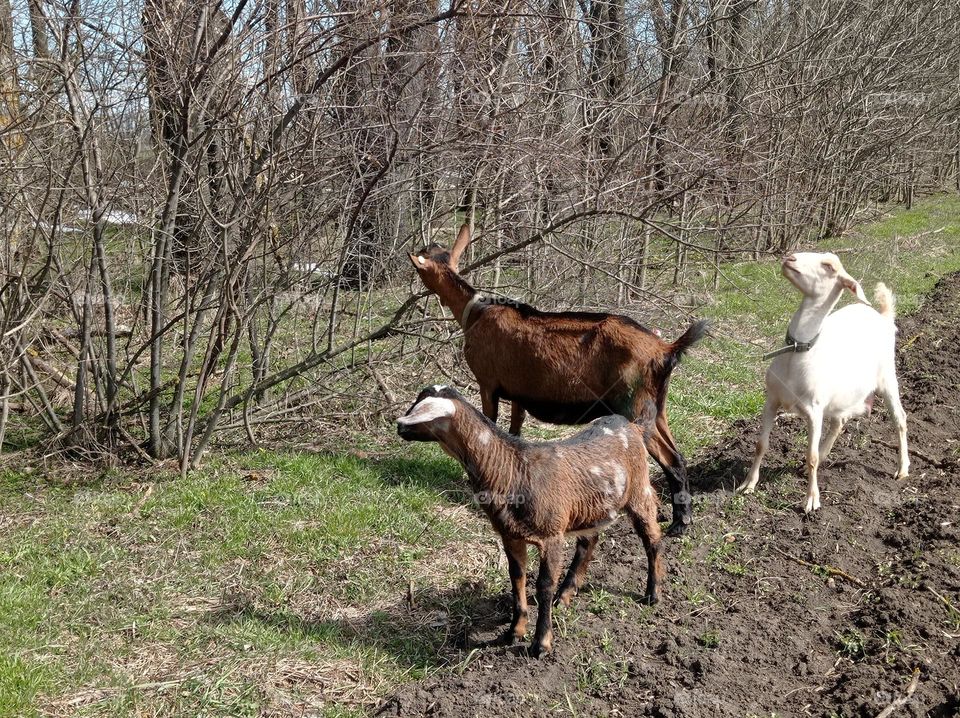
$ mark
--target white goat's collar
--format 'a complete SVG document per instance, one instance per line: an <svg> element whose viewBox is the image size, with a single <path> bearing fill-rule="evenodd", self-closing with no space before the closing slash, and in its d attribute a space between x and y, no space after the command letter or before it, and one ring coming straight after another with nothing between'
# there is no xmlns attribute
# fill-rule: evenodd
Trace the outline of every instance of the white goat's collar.
<svg viewBox="0 0 960 718"><path fill-rule="evenodd" d="M467 303L462 313L460 322L463 329L466 330L470 316L476 306L484 301L485 297L481 293L477 292Z"/></svg>
<svg viewBox="0 0 960 718"><path fill-rule="evenodd" d="M820 335L819 333L807 342L799 342L792 336L788 330L786 334L785 342L785 346L763 355L762 359L767 360L786 353L803 353L809 351L817 341Z"/></svg>

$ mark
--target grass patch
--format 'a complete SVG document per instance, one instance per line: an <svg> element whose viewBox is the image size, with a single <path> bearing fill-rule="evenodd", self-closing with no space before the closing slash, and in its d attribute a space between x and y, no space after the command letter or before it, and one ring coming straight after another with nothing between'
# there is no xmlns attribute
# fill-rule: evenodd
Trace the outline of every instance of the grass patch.
<svg viewBox="0 0 960 718"><path fill-rule="evenodd" d="M497 575L498 546L458 492L461 477L453 464L426 452L418 460L259 452L219 458L184 480L165 475L101 478L70 484L7 471L0 479L0 556L0 715L30 715L40 710L75 715L139 715L147 705L158 715L258 715L268 708L350 715L396 682L421 676L443 664L447 640L475 613L477 597L492 592L487 580ZM453 556L447 547L453 543L468 556Z"/></svg>
<svg viewBox="0 0 960 718"><path fill-rule="evenodd" d="M385 427L380 437L360 436L350 450L363 449L367 454L252 452L212 457L202 469L181 480L173 469L139 476L117 470L96 477L44 476L26 471L0 472L0 715L58 714L87 716L312 714L355 717L392 686L463 660L455 650L476 619L498 614L495 599L508 588L499 547L485 520L469 507L469 493L458 466L433 445L400 445ZM714 321L717 335L696 349L678 371L671 389L671 418L681 445L689 453L714 441L732 421L756 415L763 402L761 353L778 344L798 300L772 261L727 264L721 289L714 293L708 277L694 278L690 290L712 298L700 313ZM913 310L942 275L960 269L960 198L942 196L825 243L868 288L885 280L898 295L901 312ZM581 689L597 689L622 680L622 667L613 661L585 664L579 674ZM736 576L748 573L734 545L719 539L706 557L717 569ZM599 588L586 595L585 610L600 615L616 610L618 601ZM678 593L693 606L718 603L703 587L680 585ZM854 635L838 636L838 651L854 660L862 651ZM557 611L558 636L574 629L581 614ZM570 430L531 426L530 437L553 438ZM679 544L679 563L695 560L689 538ZM706 632L698 640L704 648L717 648L720 634ZM766 507L782 501L777 493L760 493Z"/></svg>

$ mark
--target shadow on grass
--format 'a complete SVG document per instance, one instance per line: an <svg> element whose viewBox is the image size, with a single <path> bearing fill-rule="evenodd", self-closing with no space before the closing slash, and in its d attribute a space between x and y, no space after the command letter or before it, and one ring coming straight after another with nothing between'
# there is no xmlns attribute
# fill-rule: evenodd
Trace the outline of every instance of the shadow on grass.
<svg viewBox="0 0 960 718"><path fill-rule="evenodd" d="M688 474L691 493L695 495L721 491L732 492L743 480L746 473L745 461L738 457L713 457L696 463L688 468Z"/></svg>
<svg viewBox="0 0 960 718"><path fill-rule="evenodd" d="M423 488L442 494L462 492L466 495L469 491L462 469L454 460L447 457L438 450L432 452L428 446L412 446L407 451L377 455L371 455L364 452L322 450L310 453L333 464L342 461L351 462L358 467L368 469L376 474L384 484L390 486Z"/></svg>
<svg viewBox="0 0 960 718"><path fill-rule="evenodd" d="M461 657L461 651L484 646L488 640L506 628L509 622L510 599L507 594L489 595L480 583L465 581L456 587L444 590L426 589L415 592L404 602L358 615L312 615L282 607L264 605L254 594L240 593L229 596L221 608L209 614L206 619L211 624L222 626L252 621L294 639L313 641L352 653L371 656L376 663L384 653L390 656L400 670L421 674L431 669L456 663Z"/></svg>
<svg viewBox="0 0 960 718"><path fill-rule="evenodd" d="M392 456L381 458L364 459L364 463L379 473L384 483L393 486L413 485L431 489L440 493L469 494L469 489L462 468L454 461L441 456L430 456L419 452L411 456Z"/></svg>

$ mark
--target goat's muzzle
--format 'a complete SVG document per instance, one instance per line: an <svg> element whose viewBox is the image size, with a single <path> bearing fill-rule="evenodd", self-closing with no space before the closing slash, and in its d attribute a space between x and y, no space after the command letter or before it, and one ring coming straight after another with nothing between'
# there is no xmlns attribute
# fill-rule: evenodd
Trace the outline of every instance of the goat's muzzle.
<svg viewBox="0 0 960 718"><path fill-rule="evenodd" d="M397 423L397 433L400 438L408 442L429 442L436 441L437 437L428 425L422 424L406 425Z"/></svg>

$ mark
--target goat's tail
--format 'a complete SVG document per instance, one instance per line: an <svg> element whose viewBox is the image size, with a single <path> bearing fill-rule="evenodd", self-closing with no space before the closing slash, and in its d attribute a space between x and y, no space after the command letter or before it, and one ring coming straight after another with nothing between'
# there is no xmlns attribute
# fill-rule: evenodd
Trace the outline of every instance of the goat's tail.
<svg viewBox="0 0 960 718"><path fill-rule="evenodd" d="M883 283L878 283L874 290L874 300L877 311L883 316L893 320L895 317L895 298L891 290Z"/></svg>
<svg viewBox="0 0 960 718"><path fill-rule="evenodd" d="M698 320L691 323L685 332L675 341L669 345L669 353L672 359L671 364L675 365L689 349L709 332L709 322L706 320Z"/></svg>

